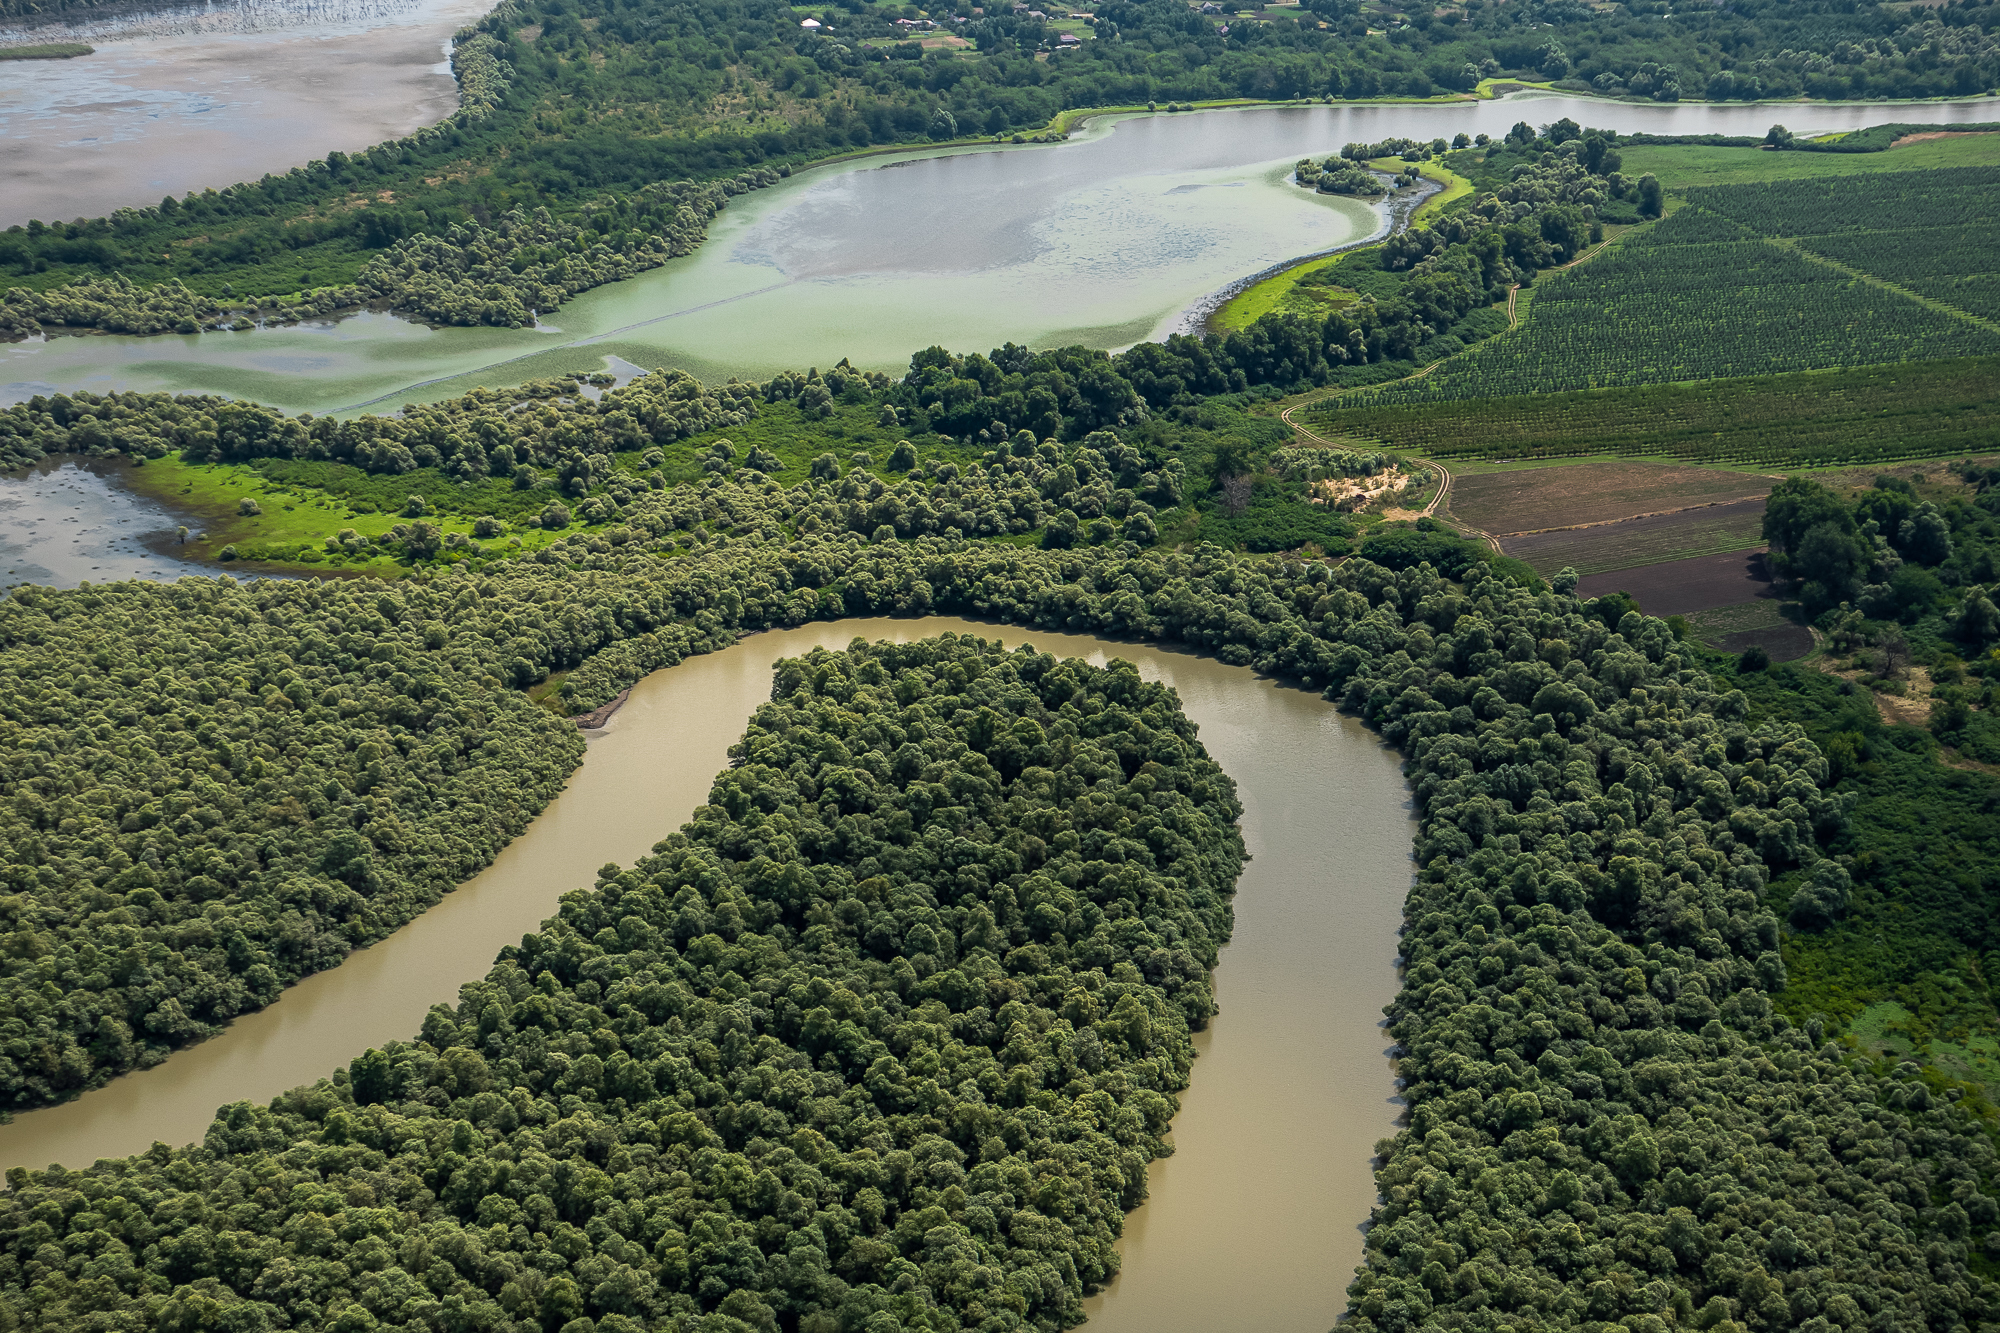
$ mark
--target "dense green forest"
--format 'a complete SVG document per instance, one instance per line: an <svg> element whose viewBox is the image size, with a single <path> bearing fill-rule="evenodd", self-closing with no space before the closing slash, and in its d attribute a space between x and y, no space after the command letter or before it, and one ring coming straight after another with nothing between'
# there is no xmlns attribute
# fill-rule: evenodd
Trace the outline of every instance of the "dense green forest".
<svg viewBox="0 0 2000 1333"><path fill-rule="evenodd" d="M1995 1034L2000 733L2000 469L1955 465L1951 489L1785 481L1766 510L1773 568L1851 677L1710 655L1616 594L1591 601L1428 520L1393 524L1304 502L1308 485L1392 465L1385 455L1281 450L1292 432L1256 409L1284 392L1399 376L1490 333L1506 290L1662 208L1658 182L1622 177L1615 138L1562 122L1475 147L1403 145L1465 169L1479 193L1339 270L1355 305L1122 352L925 349L899 380L837 367L712 386L675 372L544 381L355 419L296 417L212 396L48 394L0 411L0 463L71 453L233 469L407 518L373 544L353 533L232 556L335 569L393 549L408 577L19 588L0 604L0 1103L25 1110L158 1060L418 913L489 859L559 787L583 750L571 721L649 673L764 628L851 616L939 614L1185 645L1325 694L1401 751L1420 820L1391 1027L1409 1118L1380 1148L1381 1191L1346 1324L1357 1329L1948 1330L2000 1324L2000 1111L1955 1053ZM701 812L632 868L612 866L415 1033L267 1106L226 1106L203 1142L79 1170L13 1171L0 1202L0 1327L755 1333L1062 1329L1117 1268L1116 1242L1189 1080L1242 851L1233 792L1167 691L1111 669L950 638L788 661ZM343 190L386 188L488 150L436 217L383 208L351 274L394 272L433 319L502 323L694 241L723 198L815 153L869 141L868 106L916 109L886 135L950 136L981 94L1066 98L1118 59L1131 80L1257 67L1288 30L1298 59L1364 47L1400 60L1517 27L1524 15L1482 7L1364 38L1338 7L1243 27L1242 49L1197 62L1210 21L1176 6L1106 6L1085 49L1035 61L1026 19L972 23L976 60L842 44L888 15L856 2L816 37L761 9L762 47L628 8L504 10L488 53L507 76L489 107L398 153L333 162L270 217L336 218ZM1886 185L1715 192L1641 235L1714 247L1795 244L1879 271ZM1534 41L1620 27L1848 34L1906 23L1868 8L1597 13L1538 5ZM639 113L603 91L686 70L682 119L652 139L729 151L709 160L621 157ZM181 288L91 287L197 324L232 309L219 268ZM1938 687L1925 728L1887 724L1869 694L1914 691L1919 664ZM1987 365L1981 358L1911 374L1937 418ZM1515 414L1558 434L1606 417L1579 397ZM1613 63L1610 40L1540 54L1570 78ZM1982 7L1927 17L1985 60ZM787 124L768 152L714 108ZM1661 69L1618 73L1628 95L1668 95ZM538 147L497 155L501 123L535 125ZM808 62L747 83L760 49ZM1876 416L1889 391L1860 381L1847 410ZM665 163L651 206L619 182ZM1816 379L1769 379L1803 401Z"/></svg>
<svg viewBox="0 0 2000 1333"><path fill-rule="evenodd" d="M1094 1279L1187 1069L1172 1055L1208 1006L1201 982L1232 863L1226 785L1199 761L1171 704L1135 678L961 646L861 651L789 667L708 809L652 862L606 875L414 1039L264 1108L228 1107L205 1143L75 1172L17 1173L1 1212L9 1309L37 1325L75 1321L85 1309L185 1326L612 1328L669 1313L700 1329L1056 1327ZM1767 722L1664 626L1625 607L1507 581L1420 543L1342 564L1104 550L1034 551L929 538L875 545L855 536L738 543L668 564L628 555L606 576L522 563L375 588L384 621L433 616L448 645L536 593L559 591L606 643L571 674L577 707L596 703L706 635L812 615L937 609L1053 628L1181 641L1327 691L1406 753L1422 816L1402 994L1393 1016L1413 1113L1387 1152L1382 1203L1353 1299L1364 1327L1534 1319L1567 1327L1638 1317L1727 1328L1974 1323L1992 1314L1977 1243L1996 1219L1991 1141L1946 1084L1851 1058L1772 1012L1786 979L1770 886L1788 876L1844 896L1851 872L1821 850L1847 822L1824 755L1793 722ZM207 584L217 614L270 625L337 587ZM41 608L145 604L155 589L32 593ZM1114 926L1111 908L1156 873L1182 888ZM1074 845L1048 819L1099 819ZM945 1092L953 1061L993 1071ZM957 867L944 902L927 856ZM79 759L112 745L81 733Z"/></svg>
<svg viewBox="0 0 2000 1333"><path fill-rule="evenodd" d="M649 209L648 193L663 188L704 199L710 185L869 146L1031 133L1068 108L1223 98L1418 98L1468 91L1488 76L1511 75L1630 98L1896 98L1978 94L2000 82L1994 6L1955 3L1919 14L1880 3L1633 4L1603 12L1574 3L1417 8L1393 22L1341 0L1238 19L1195 13L1179 0L1116 0L1096 6L1088 40L1063 46L1043 19L1011 14L936 14L973 45L969 52L925 50L894 22L917 11L860 0L824 11L821 31L802 30L798 10L766 0L509 0L463 35L453 54L463 106L443 123L402 140L98 219L40 220L0 233L0 338L67 321L148 332L207 322L224 308L279 319L368 298L395 301L429 319L507 322L540 299L625 275L699 236L701 206ZM79 279L121 276L145 290L179 280L193 299L123 299L102 285L49 299L33 295ZM395 290L392 281L426 259L464 275L447 297ZM526 250L505 243L524 223L542 232ZM44 0L6 0L2 13L45 12ZM498 277L537 265L543 271L529 284ZM472 269L515 293L489 294Z"/></svg>

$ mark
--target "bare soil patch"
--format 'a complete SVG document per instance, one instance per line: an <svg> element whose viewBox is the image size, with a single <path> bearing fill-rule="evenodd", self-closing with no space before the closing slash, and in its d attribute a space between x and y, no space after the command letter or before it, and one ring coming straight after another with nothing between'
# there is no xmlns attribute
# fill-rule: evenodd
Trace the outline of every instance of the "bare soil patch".
<svg viewBox="0 0 2000 1333"><path fill-rule="evenodd" d="M1765 501L1758 498L1584 527L1508 536L1500 540L1504 553L1522 559L1544 575L1568 566L1587 576L1696 557L1742 551L1760 542ZM1454 480L1454 512L1458 485L1463 482Z"/></svg>
<svg viewBox="0 0 2000 1333"><path fill-rule="evenodd" d="M1763 647L1773 662L1793 661L1810 654L1815 643L1809 629L1787 619L1761 548L1664 562L1588 576L1579 586L1579 594L1592 597L1622 591L1634 597L1643 611L1653 616L1687 616L1693 635L1721 650L1739 654L1754 645Z"/></svg>
<svg viewBox="0 0 2000 1333"><path fill-rule="evenodd" d="M1367 508L1403 491L1415 478L1427 475L1421 472L1413 473L1392 465L1372 476L1345 478L1330 478L1308 483L1306 489L1311 503L1331 506L1344 512L1352 512Z"/></svg>
<svg viewBox="0 0 2000 1333"><path fill-rule="evenodd" d="M1933 131L1899 137L1892 142L1891 148L1908 144L1932 140L1963 137L1984 137L1997 132L1993 131Z"/></svg>
<svg viewBox="0 0 2000 1333"><path fill-rule="evenodd" d="M1622 461L1459 475L1450 502L1455 516L1501 537L1626 519L1767 494L1774 480L1761 474L1641 462Z"/></svg>
<svg viewBox="0 0 2000 1333"><path fill-rule="evenodd" d="M1762 646L1773 663L1799 660L1811 652L1814 644L1811 633L1805 626L1785 624L1768 628L1730 633L1709 641L1715 647L1727 652L1739 654L1754 645Z"/></svg>
<svg viewBox="0 0 2000 1333"><path fill-rule="evenodd" d="M1579 595L1593 597L1621 591L1631 595L1647 614L1657 616L1685 615L1765 598L1778 600L1761 549L1670 561L1589 576L1579 586Z"/></svg>

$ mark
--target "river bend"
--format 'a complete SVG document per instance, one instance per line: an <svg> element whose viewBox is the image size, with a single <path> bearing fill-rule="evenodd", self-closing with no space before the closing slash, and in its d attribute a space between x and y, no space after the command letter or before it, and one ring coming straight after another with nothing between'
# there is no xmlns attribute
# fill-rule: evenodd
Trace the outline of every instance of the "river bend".
<svg viewBox="0 0 2000 1333"><path fill-rule="evenodd" d="M76 1165L201 1138L220 1104L264 1099L327 1074L368 1047L415 1036L430 1005L453 1002L461 985L486 974L496 954L551 915L562 892L591 883L604 862L633 863L701 806L754 708L769 698L773 660L864 638L904 641L954 630L1103 662L1116 655L1176 689L1206 748L1238 784L1250 860L1235 899L1235 929L1213 980L1222 1012L1195 1042L1200 1056L1172 1134L1177 1153L1151 1167L1151 1200L1128 1218L1121 1277L1086 1303L1091 1329L1119 1333L1202 1333L1240 1325L1246 1309L1273 1333L1323 1333L1340 1313L1375 1195L1369 1158L1399 1113L1381 1010L1395 995L1397 932L1410 881L1414 823L1397 756L1319 697L1188 652L944 618L846 620L766 633L647 677L597 737L564 791L486 870L387 939L286 991L276 1003L150 1070L128 1075L71 1103L25 1114L0 1129L0 1166Z"/></svg>

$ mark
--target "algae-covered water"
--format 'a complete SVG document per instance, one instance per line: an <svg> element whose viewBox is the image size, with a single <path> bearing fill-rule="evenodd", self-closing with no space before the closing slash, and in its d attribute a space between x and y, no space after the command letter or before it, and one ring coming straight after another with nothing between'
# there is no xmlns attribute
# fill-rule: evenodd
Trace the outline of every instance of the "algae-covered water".
<svg viewBox="0 0 2000 1333"><path fill-rule="evenodd" d="M602 366L608 353L648 366L679 366L710 379L829 364L846 355L859 367L897 372L925 345L983 351L1006 342L1115 348L1166 334L1189 306L1246 274L1374 230L1372 206L1305 192L1284 179L1297 157L1392 135L1502 134L1518 119L1542 124L1564 116L1622 132L1761 134L1779 113L1767 105L1641 105L1563 96L1519 95L1496 101L1400 105L1321 105L1100 119L1068 144L899 154L818 168L732 202L697 254L571 301L541 330L432 329L375 312L292 327L157 338L85 337L0 346L0 402L61 388L204 390L315 412L439 397L471 387ZM1782 115L1798 133L1847 128L1918 114L1910 106L1788 105ZM1992 101L1924 105L1921 116L1941 123L1992 118Z"/></svg>

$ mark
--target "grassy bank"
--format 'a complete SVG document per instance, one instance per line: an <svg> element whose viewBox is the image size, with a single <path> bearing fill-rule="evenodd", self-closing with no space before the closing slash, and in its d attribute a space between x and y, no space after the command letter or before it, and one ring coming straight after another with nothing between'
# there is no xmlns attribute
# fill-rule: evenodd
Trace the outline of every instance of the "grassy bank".
<svg viewBox="0 0 2000 1333"><path fill-rule="evenodd" d="M248 464L195 464L172 455L136 466L120 477L129 488L199 516L203 523L179 552L189 558L206 561L240 559L261 571L276 569L369 574L393 579L409 568L409 562L372 543L354 555L326 552L325 541L348 529L369 540L389 533L396 525L422 520L449 534L472 535L475 514L445 511L429 500L424 515L407 515L339 491L286 480ZM526 517L507 523L508 535L481 544L499 552L532 551L556 539L557 534L531 526ZM432 492L435 474L411 475L400 489L408 495ZM357 469L320 465L376 484L390 479L367 477ZM243 500L254 501L260 512L251 516L240 511Z"/></svg>
<svg viewBox="0 0 2000 1333"><path fill-rule="evenodd" d="M1303 305L1294 295L1302 280L1356 252L1352 250L1305 260L1243 290L1218 309L1208 322L1213 329L1226 333L1247 327L1264 315ZM1409 225L1420 225L1446 208L1473 193L1472 181L1433 161L1416 164L1421 176L1444 187L1424 202L1413 212ZM1397 173L1407 165L1399 159L1383 159L1366 163L1370 168Z"/></svg>

